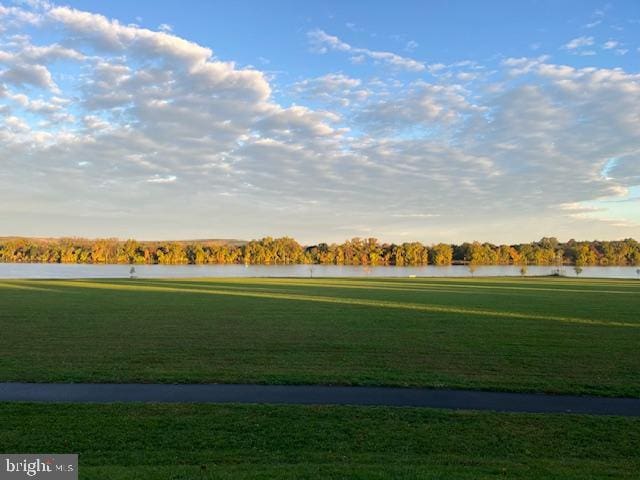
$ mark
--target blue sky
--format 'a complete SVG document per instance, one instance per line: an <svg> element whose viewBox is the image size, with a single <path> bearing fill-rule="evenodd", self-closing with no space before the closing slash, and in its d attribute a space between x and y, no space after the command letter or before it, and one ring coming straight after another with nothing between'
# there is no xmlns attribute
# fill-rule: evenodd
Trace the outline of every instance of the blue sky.
<svg viewBox="0 0 640 480"><path fill-rule="evenodd" d="M212 48L221 59L232 59L243 65L262 66L261 59L269 59L274 68L293 78L320 75L336 68L352 69L353 65L338 56L308 60L307 31L319 28L352 44L407 54L407 43L413 41L418 43L411 51L411 56L430 63L452 63L468 59L490 62L503 57L528 56L533 52L553 54L556 60L577 66L630 67L637 65L637 56L600 55L596 62L585 57L579 58L558 48L574 38L582 36L593 36L598 45L614 38L628 47L638 47L640 3L633 1L622 2L537 0L480 2L464 1L398 1L389 6L382 2L358 1L327 1L317 2L279 1L275 2L239 1L232 2L208 1L161 2L142 0L133 5L128 2L76 1L67 3L79 9L100 13L125 23L136 23L152 29L162 24L170 24L175 34ZM375 69L361 68L360 73L373 74Z"/></svg>
<svg viewBox="0 0 640 480"><path fill-rule="evenodd" d="M151 2L79 1L60 3L0 1L0 176L2 235L70 235L151 238L294 236L304 242L336 241L355 236L375 236L387 241L528 241L546 235L592 239L640 236L640 3L635 1L408 2L320 1Z"/></svg>

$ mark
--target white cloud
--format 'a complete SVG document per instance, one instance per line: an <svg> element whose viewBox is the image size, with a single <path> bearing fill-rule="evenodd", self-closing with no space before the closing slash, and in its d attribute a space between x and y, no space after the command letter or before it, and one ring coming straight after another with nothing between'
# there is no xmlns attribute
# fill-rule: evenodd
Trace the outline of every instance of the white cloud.
<svg viewBox="0 0 640 480"><path fill-rule="evenodd" d="M602 211L601 208L585 206L583 204L576 202L571 203L565 203L558 206L561 210L564 210L575 213L584 212L593 212Z"/></svg>
<svg viewBox="0 0 640 480"><path fill-rule="evenodd" d="M147 179L146 181L147 183L164 184L176 182L177 178L175 175L162 176L158 175L154 175L153 177Z"/></svg>
<svg viewBox="0 0 640 480"><path fill-rule="evenodd" d="M21 53L0 50L0 80L15 86L31 86L48 89L56 91L57 87L53 80L49 69L44 65L33 62L26 56Z"/></svg>
<svg viewBox="0 0 640 480"><path fill-rule="evenodd" d="M613 53L620 56L625 55L630 50L627 48L623 48L621 43L618 41L613 40L609 40L602 45L602 49L607 50L613 50Z"/></svg>
<svg viewBox="0 0 640 480"><path fill-rule="evenodd" d="M47 45L37 46L31 44L28 36L13 36L12 41L5 43L6 50L0 50L0 79L8 84L16 86L30 86L58 92L58 87L53 80L50 70L50 64L59 61L83 61L86 57L74 49L65 47L55 43Z"/></svg>
<svg viewBox="0 0 640 480"><path fill-rule="evenodd" d="M365 58L369 58L379 63L385 64L391 67L403 70L418 72L425 70L426 66L422 62L406 57L401 56L390 52L370 50L365 48L354 47L335 36L327 34L324 30L318 29L308 32L308 37L311 43L312 50L317 53L325 53L329 50L339 51L348 53L359 63Z"/></svg>
<svg viewBox="0 0 640 480"><path fill-rule="evenodd" d="M562 47L569 51L575 51L584 47L588 47L594 45L594 38L590 36L583 36L572 39Z"/></svg>
<svg viewBox="0 0 640 480"><path fill-rule="evenodd" d="M212 50L166 32L155 32L63 6L35 12L47 22L30 26L56 30L57 42L34 46L29 39L1 33L3 76L17 65L45 68L48 74L41 78L10 74L0 81L0 188L0 215L13 231L29 233L37 226L45 234L165 236L167 220L181 236L289 234L308 240L342 240L345 225L426 241L478 239L526 240L547 234L594 237L640 233L632 223L606 221L599 206L586 205L608 197L621 198L640 182L640 110L640 75L617 68L580 68L554 63L547 57L507 59L488 68L471 61L428 65L393 54L354 47L323 32L311 40L319 51L334 51L410 71L423 71L428 81L396 78L357 78L342 71L299 80L287 90L300 105L279 104L271 93L273 87L283 88L257 69L244 69L215 57ZM72 82L63 79L59 61L79 71Z"/></svg>
<svg viewBox="0 0 640 480"><path fill-rule="evenodd" d="M31 130L25 121L15 116L10 116L4 119L4 123L5 127L14 132L27 132Z"/></svg>
<svg viewBox="0 0 640 480"><path fill-rule="evenodd" d="M85 56L76 50L62 46L58 44L54 44L43 46L35 46L27 44L20 52L20 57L31 62L46 63L50 63L56 60L84 60Z"/></svg>
<svg viewBox="0 0 640 480"><path fill-rule="evenodd" d="M347 107L354 102L362 103L370 96L371 92L362 85L362 81L348 76L341 73L332 73L317 78L307 79L296 83L293 87L293 91L304 98L308 98L330 104L336 104L343 107Z"/></svg>
<svg viewBox="0 0 640 480"><path fill-rule="evenodd" d="M28 85L57 91L57 87L53 81L50 71L43 65L35 65L23 63L12 63L9 67L0 73L0 80L12 85L19 86L24 86Z"/></svg>
<svg viewBox="0 0 640 480"><path fill-rule="evenodd" d="M53 7L47 13L48 18L64 26L74 33L82 35L81 39L105 50L118 52L126 49L133 50L139 54L155 54L162 55L167 61L178 62L194 68L207 62L212 56L211 50L176 36L163 32L157 32L133 26L125 26L114 20L110 20L101 15L77 10L67 7Z"/></svg>
<svg viewBox="0 0 640 480"><path fill-rule="evenodd" d="M322 137L333 134L335 131L329 124L338 120L339 116L329 112L317 112L301 106L293 106L288 108L275 107L256 124L269 138L276 137L284 137L288 138L297 133L301 133L306 138Z"/></svg>
<svg viewBox="0 0 640 480"><path fill-rule="evenodd" d="M353 22L346 22L345 24L346 28L354 32L362 32L363 30L363 29L359 27Z"/></svg>
<svg viewBox="0 0 640 480"><path fill-rule="evenodd" d="M110 127L110 123L104 120L97 116L93 115L85 115L82 120L87 129L95 131L107 129Z"/></svg>
<svg viewBox="0 0 640 480"><path fill-rule="evenodd" d="M405 50L410 52L414 50L419 46L418 42L417 42L413 40L409 40L406 44L405 46Z"/></svg>
<svg viewBox="0 0 640 480"><path fill-rule="evenodd" d="M0 19L2 19L2 24L0 24L0 32L1 32L8 27L12 27L21 26L25 24L32 25L39 25L42 21L42 17L38 12L29 10L16 6L8 7L0 4Z"/></svg>
<svg viewBox="0 0 640 480"><path fill-rule="evenodd" d="M425 126L449 128L453 123L463 120L464 115L482 111L481 107L472 103L469 99L470 93L459 85L441 85L428 83L419 81L413 84L402 94L376 102L366 108L358 117L376 130L391 130L411 128L421 125Z"/></svg>

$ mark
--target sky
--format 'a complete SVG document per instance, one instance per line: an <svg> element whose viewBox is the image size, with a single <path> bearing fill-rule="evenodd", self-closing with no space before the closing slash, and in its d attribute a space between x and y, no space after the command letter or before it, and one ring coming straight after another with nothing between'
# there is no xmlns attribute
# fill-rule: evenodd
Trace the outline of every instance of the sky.
<svg viewBox="0 0 640 480"><path fill-rule="evenodd" d="M386 241L527 243L545 236L582 240L640 238L640 5L639 1L537 0L479 2L454 0L376 2L364 1L71 1L63 3L0 0L0 236L68 236L161 239L293 237L304 243L337 242L354 237L374 237Z"/></svg>

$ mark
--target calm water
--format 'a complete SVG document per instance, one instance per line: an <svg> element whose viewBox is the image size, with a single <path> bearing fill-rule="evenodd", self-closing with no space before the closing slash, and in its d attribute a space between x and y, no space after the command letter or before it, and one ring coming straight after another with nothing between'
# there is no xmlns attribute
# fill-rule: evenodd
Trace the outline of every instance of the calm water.
<svg viewBox="0 0 640 480"><path fill-rule="evenodd" d="M391 266L369 267L322 265L268 265L135 265L136 275L140 278L240 277L408 277L414 275L418 277L471 277L468 267L459 265L444 267L429 266L415 267L397 267ZM51 264L0 263L0 278L120 278L129 276L130 265ZM615 278L638 278L637 267L584 267L580 277ZM520 266L478 266L473 276L520 276ZM527 276L550 275L555 267L538 267L532 266L528 268ZM576 276L573 267L563 267L563 273L567 276Z"/></svg>

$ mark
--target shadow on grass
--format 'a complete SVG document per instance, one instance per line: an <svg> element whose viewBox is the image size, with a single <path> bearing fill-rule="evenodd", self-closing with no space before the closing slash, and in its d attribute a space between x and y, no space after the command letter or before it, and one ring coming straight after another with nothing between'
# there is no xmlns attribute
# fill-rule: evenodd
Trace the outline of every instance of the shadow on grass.
<svg viewBox="0 0 640 480"><path fill-rule="evenodd" d="M228 296L309 302L378 308L385 308L448 314L456 314L470 316L527 320L560 322L565 323L639 329L640 324L612 321L605 321L565 316L530 314L483 309L446 306L442 305L367 299L338 297L290 293L269 292L250 290L232 290L219 287L213 288L200 288L167 286L168 282L160 281L136 281L126 280L116 283L111 281L77 280L39 280L37 284L55 287L65 287L132 292L185 293L208 295Z"/></svg>

